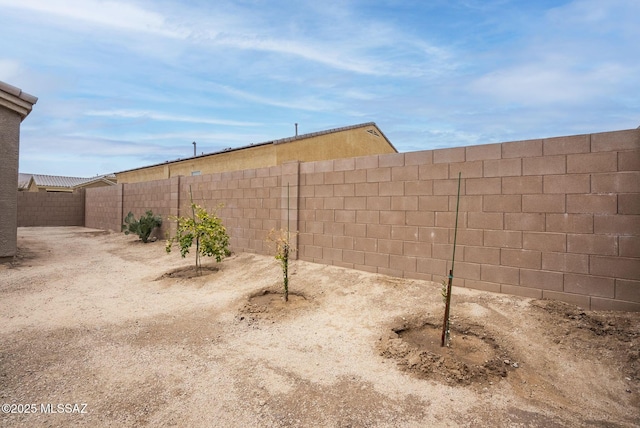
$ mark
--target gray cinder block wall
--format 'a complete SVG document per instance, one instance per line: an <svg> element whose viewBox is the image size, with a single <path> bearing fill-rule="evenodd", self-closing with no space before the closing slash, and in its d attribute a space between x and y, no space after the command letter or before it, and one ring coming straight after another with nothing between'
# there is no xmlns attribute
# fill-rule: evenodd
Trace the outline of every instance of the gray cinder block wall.
<svg viewBox="0 0 640 428"><path fill-rule="evenodd" d="M32 106L37 102L37 98L24 92L20 89L0 81L0 219L0 258L6 258L15 256L17 247L17 196L19 153L20 124L32 110Z"/></svg>

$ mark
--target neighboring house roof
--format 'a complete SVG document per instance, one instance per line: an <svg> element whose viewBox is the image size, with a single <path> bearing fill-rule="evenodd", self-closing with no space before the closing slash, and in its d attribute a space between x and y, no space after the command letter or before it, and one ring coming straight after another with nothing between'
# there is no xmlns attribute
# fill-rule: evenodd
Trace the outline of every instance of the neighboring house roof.
<svg viewBox="0 0 640 428"><path fill-rule="evenodd" d="M19 173L18 184L18 190L27 190L29 187L32 178L32 174Z"/></svg>
<svg viewBox="0 0 640 428"><path fill-rule="evenodd" d="M80 177L74 177L34 174L19 173L18 188L25 190L30 187L32 180L37 187L62 188L79 188L98 181L102 181L109 185L115 184L115 174L111 174L88 178Z"/></svg>
<svg viewBox="0 0 640 428"><path fill-rule="evenodd" d="M374 134L383 138L396 153L397 150L386 136L377 126L375 122L368 122L365 123L337 128L311 133L296 135L296 136L263 142L251 144L234 148L230 147L222 150L185 158L181 158L156 164L144 166L116 172L116 174L128 172L169 164L180 162L190 159L196 159L226 153L243 150L260 146L281 144L306 139L323 135L346 131L366 127L374 126L379 134Z"/></svg>
<svg viewBox="0 0 640 428"><path fill-rule="evenodd" d="M116 178L115 174L107 174L109 175L98 176L93 178L89 178L85 181L81 183L74 186L74 188L79 188L86 187L95 183L101 182L107 185L116 185Z"/></svg>

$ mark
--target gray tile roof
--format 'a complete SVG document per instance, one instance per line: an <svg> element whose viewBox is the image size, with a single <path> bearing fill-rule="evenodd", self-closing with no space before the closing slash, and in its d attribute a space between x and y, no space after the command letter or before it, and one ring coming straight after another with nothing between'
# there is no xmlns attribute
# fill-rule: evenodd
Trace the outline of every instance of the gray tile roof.
<svg viewBox="0 0 640 428"><path fill-rule="evenodd" d="M32 174L19 173L18 184L18 189L27 189L29 185L30 180L32 176Z"/></svg>
<svg viewBox="0 0 640 428"><path fill-rule="evenodd" d="M31 174L19 173L19 182L18 187L22 189L27 189L32 176L37 186L48 187L62 187L71 188L89 182L99 180L104 178L109 179L115 179L115 175L111 174L88 178L80 177L74 177L60 176L36 174Z"/></svg>

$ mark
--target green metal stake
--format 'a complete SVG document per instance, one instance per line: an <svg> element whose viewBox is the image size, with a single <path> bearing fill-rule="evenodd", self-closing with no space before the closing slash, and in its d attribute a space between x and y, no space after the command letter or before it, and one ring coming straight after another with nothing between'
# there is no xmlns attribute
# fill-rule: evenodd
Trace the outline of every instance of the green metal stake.
<svg viewBox="0 0 640 428"><path fill-rule="evenodd" d="M288 294L289 296L288 287L288 266L289 256L290 234L290 183L287 183L287 236L286 241L284 245L283 252L283 270L284 276L285 302L288 302Z"/></svg>
<svg viewBox="0 0 640 428"><path fill-rule="evenodd" d="M450 309L453 275L454 267L457 236L459 206L460 195L461 173L459 171L457 196L456 213L453 248L452 263L451 269L448 276L448 283L446 297L445 311L441 339L441 348L449 344L450 337L449 324Z"/></svg>
<svg viewBox="0 0 640 428"><path fill-rule="evenodd" d="M196 268L200 276L201 274L201 267L199 257L200 257L199 248L199 235L196 235ZM192 216L195 226L196 222L195 210L194 206L192 190L191 185L189 185L190 200L191 204L192 212Z"/></svg>
<svg viewBox="0 0 640 428"><path fill-rule="evenodd" d="M290 183L287 183L287 242L289 242L290 238Z"/></svg>

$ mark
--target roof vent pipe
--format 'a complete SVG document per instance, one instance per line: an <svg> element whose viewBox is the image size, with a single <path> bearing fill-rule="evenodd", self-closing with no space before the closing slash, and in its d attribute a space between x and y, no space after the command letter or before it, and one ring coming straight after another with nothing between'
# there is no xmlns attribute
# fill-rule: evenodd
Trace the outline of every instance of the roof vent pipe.
<svg viewBox="0 0 640 428"><path fill-rule="evenodd" d="M192 143L194 147L194 157L196 157L197 156L196 151L196 143L195 141L193 142Z"/></svg>
<svg viewBox="0 0 640 428"><path fill-rule="evenodd" d="M297 138L298 134L298 123L295 123L295 135Z"/></svg>

